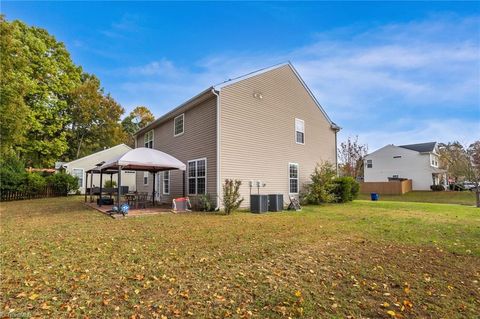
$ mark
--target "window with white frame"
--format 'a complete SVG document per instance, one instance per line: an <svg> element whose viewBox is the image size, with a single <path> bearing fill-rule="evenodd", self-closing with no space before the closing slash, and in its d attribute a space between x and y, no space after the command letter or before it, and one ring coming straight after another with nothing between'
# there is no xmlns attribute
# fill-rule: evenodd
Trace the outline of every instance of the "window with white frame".
<svg viewBox="0 0 480 319"><path fill-rule="evenodd" d="M144 147L149 148L153 148L153 143L154 135L153 130L151 130L146 133L145 132L144 139Z"/></svg>
<svg viewBox="0 0 480 319"><path fill-rule="evenodd" d="M84 170L82 169L74 168L72 172L72 175L78 178L78 187L83 187L83 182Z"/></svg>
<svg viewBox="0 0 480 319"><path fill-rule="evenodd" d="M298 194L299 192L299 179L298 164L294 163L290 163L289 166L289 193L292 194Z"/></svg>
<svg viewBox="0 0 480 319"><path fill-rule="evenodd" d="M174 136L178 136L183 134L184 132L184 114L182 114L174 118Z"/></svg>
<svg viewBox="0 0 480 319"><path fill-rule="evenodd" d="M367 168L373 168L373 164L372 160L367 160L367 166L366 164Z"/></svg>
<svg viewBox="0 0 480 319"><path fill-rule="evenodd" d="M163 189L162 191L164 195L169 195L170 193L170 172L168 171L164 171L163 174Z"/></svg>
<svg viewBox="0 0 480 319"><path fill-rule="evenodd" d="M148 172L144 172L143 179L143 185L148 185L148 178L149 174Z"/></svg>
<svg viewBox="0 0 480 319"><path fill-rule="evenodd" d="M295 135L296 143L299 144L304 144L305 142L305 124L303 120L295 118Z"/></svg>
<svg viewBox="0 0 480 319"><path fill-rule="evenodd" d="M206 192L206 159L199 159L193 160L188 162L188 195L205 194Z"/></svg>

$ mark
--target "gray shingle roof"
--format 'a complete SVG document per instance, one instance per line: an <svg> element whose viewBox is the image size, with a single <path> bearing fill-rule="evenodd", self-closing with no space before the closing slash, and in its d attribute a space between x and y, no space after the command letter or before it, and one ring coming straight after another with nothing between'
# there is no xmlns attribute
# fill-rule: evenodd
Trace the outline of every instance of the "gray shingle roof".
<svg viewBox="0 0 480 319"><path fill-rule="evenodd" d="M436 142L426 142L428 143L424 143L405 145L400 145L399 147L419 152L433 152L435 148Z"/></svg>

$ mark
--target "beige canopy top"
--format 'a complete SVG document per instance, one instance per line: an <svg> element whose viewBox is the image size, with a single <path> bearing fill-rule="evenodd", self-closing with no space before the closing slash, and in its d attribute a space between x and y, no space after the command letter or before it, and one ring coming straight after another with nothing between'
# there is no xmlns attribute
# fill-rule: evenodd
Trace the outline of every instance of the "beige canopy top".
<svg viewBox="0 0 480 319"><path fill-rule="evenodd" d="M179 170L186 171L186 165L174 157L166 153L150 148L141 147L133 149L114 159L107 161L97 169L102 171L119 169L126 170L145 171L154 172L172 170Z"/></svg>

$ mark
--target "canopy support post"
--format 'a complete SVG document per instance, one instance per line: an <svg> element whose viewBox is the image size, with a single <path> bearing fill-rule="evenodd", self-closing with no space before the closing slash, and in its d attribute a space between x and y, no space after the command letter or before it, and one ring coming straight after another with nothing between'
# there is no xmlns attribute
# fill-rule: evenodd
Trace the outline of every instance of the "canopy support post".
<svg viewBox="0 0 480 319"><path fill-rule="evenodd" d="M153 176L152 194L152 205L155 206L155 186L156 180L155 182L156 176L156 172L152 172Z"/></svg>
<svg viewBox="0 0 480 319"><path fill-rule="evenodd" d="M94 170L90 171L90 202L93 202L92 196L93 192L93 188L92 190L93 184L93 171Z"/></svg>
<svg viewBox="0 0 480 319"><path fill-rule="evenodd" d="M186 171L182 171L183 175L182 173L183 176L182 181L183 181L182 185L183 197L187 196L186 195L186 184L185 186L186 180Z"/></svg>
<svg viewBox="0 0 480 319"><path fill-rule="evenodd" d="M117 190L118 188L117 195L117 206L120 210L120 206L121 190L121 175L122 169L120 165L118 168L118 175L117 179L118 181ZM111 177L112 178L112 175L111 173ZM111 181L113 180L111 179Z"/></svg>
<svg viewBox="0 0 480 319"><path fill-rule="evenodd" d="M86 178L85 183L85 196L84 201L86 204L87 200L87 194L88 178L88 171L85 175L85 180Z"/></svg>
<svg viewBox="0 0 480 319"><path fill-rule="evenodd" d="M100 170L100 180L99 201L98 206L102 206L102 198L103 200L102 196L103 180L103 170Z"/></svg>

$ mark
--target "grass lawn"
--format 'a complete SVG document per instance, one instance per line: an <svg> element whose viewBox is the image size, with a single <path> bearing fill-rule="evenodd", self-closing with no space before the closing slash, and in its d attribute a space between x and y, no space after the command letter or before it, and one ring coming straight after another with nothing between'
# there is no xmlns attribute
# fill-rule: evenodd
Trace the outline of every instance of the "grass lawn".
<svg viewBox="0 0 480 319"><path fill-rule="evenodd" d="M456 192L441 192L419 191L415 191L400 195L380 195L380 201L393 201L416 202L441 203L445 203L467 205L476 205L475 193L470 191ZM360 194L358 198L365 200L370 200L370 194Z"/></svg>
<svg viewBox="0 0 480 319"><path fill-rule="evenodd" d="M127 318L289 318L476 318L480 312L480 208L443 204L357 201L349 204L305 207L302 212L274 213L259 215L238 212L230 216L192 214L162 215L114 220L83 206L80 197L1 203L1 315L50 318L68 317L109 318L116 317Z"/></svg>

